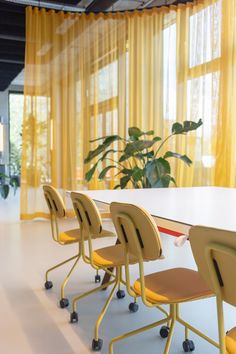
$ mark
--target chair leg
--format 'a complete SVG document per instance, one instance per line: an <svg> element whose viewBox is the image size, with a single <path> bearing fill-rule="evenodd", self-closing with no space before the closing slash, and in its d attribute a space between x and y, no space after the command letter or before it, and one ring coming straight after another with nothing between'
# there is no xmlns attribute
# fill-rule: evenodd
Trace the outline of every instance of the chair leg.
<svg viewBox="0 0 236 354"><path fill-rule="evenodd" d="M170 307L170 314L171 322L170 329L167 340L166 345L164 350L164 354L168 354L169 352L170 347L173 335L174 328L176 320L176 306L175 304L171 304ZM168 323L170 322L169 320Z"/></svg>
<svg viewBox="0 0 236 354"><path fill-rule="evenodd" d="M92 342L92 348L94 351L98 351L101 350L103 341L99 337L99 333L98 335L99 329L99 328L107 310L112 299L114 295L116 288L119 287L119 282L120 284L119 276L116 280L114 285L110 293L102 310L96 322L95 328L94 332L95 336Z"/></svg>
<svg viewBox="0 0 236 354"><path fill-rule="evenodd" d="M45 274L45 280L48 281L48 274L53 270L69 262L78 257L78 254L74 256L62 262L61 262L54 266L48 269Z"/></svg>
<svg viewBox="0 0 236 354"><path fill-rule="evenodd" d="M219 338L220 350L220 354L226 354L225 336L224 324L223 307L222 301L220 297L218 296L216 297L217 305L218 325Z"/></svg>
<svg viewBox="0 0 236 354"><path fill-rule="evenodd" d="M114 278L113 280L98 287L82 294L77 296L72 299L72 311L70 317L70 322L73 323L78 322L78 314L76 310L77 304L78 301L85 297L89 296L89 295L101 290L108 287L109 286L115 283L116 281Z"/></svg>
<svg viewBox="0 0 236 354"><path fill-rule="evenodd" d="M187 322L182 319L179 314L179 304L177 304L176 307L176 321L183 325L185 328L185 340L187 339L188 341L188 330L189 330L196 334L205 340L213 345L218 348L220 348L220 347L219 343L218 343L191 325ZM221 354L226 354L226 352L222 351Z"/></svg>
<svg viewBox="0 0 236 354"><path fill-rule="evenodd" d="M64 293L65 287L73 271L78 263L80 259L81 255L79 254L76 260L68 273L63 282L61 286L61 292L60 307L63 308L67 307L69 304L69 303L68 299L63 296L65 296Z"/></svg>
<svg viewBox="0 0 236 354"><path fill-rule="evenodd" d="M170 317L169 317L161 320L145 326L141 328L131 331L119 336L112 339L109 344L109 354L113 354L113 344L119 341L143 332L156 327L163 324L168 322L170 319Z"/></svg>

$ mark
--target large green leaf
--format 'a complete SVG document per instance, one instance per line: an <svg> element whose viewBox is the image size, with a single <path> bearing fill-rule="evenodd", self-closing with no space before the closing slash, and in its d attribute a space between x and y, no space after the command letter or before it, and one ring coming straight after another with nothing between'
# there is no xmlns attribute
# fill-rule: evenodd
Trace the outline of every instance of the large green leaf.
<svg viewBox="0 0 236 354"><path fill-rule="evenodd" d="M140 141L136 141L127 144L124 151L126 155L132 156L132 155L145 149L147 149L151 147L155 144L155 141L151 140L138 140Z"/></svg>
<svg viewBox="0 0 236 354"><path fill-rule="evenodd" d="M181 123L175 122L172 126L172 134L182 134L183 130L183 127Z"/></svg>
<svg viewBox="0 0 236 354"><path fill-rule="evenodd" d="M85 158L84 163L88 163L94 158L107 149L107 147L113 143L115 141L121 140L121 138L117 135L114 135L106 137L102 144L98 145L98 147L94 150L90 150L87 157Z"/></svg>
<svg viewBox="0 0 236 354"><path fill-rule="evenodd" d="M165 175L161 177L157 182L157 183L152 186L154 188L168 188L171 180L171 176L169 175Z"/></svg>
<svg viewBox="0 0 236 354"><path fill-rule="evenodd" d="M171 178L171 182L174 183L174 184L177 188L177 184L174 178L172 176Z"/></svg>
<svg viewBox="0 0 236 354"><path fill-rule="evenodd" d="M91 143L98 141L103 140L108 137L106 136L102 136L104 137L100 137L89 141Z"/></svg>
<svg viewBox="0 0 236 354"><path fill-rule="evenodd" d="M0 193L3 199L6 199L8 196L10 189L9 185L7 184L3 184L1 185L0 186Z"/></svg>
<svg viewBox="0 0 236 354"><path fill-rule="evenodd" d="M105 177L109 170L114 169L112 168L116 168L118 167L114 165L110 165L108 166L102 170L100 174L99 175L99 179L103 179Z"/></svg>
<svg viewBox="0 0 236 354"><path fill-rule="evenodd" d="M106 137L103 143L104 144L108 146L112 143L116 141L123 140L119 135L110 135L112 136L108 136L107 139Z"/></svg>
<svg viewBox="0 0 236 354"><path fill-rule="evenodd" d="M174 152L168 151L167 151L164 156L163 158L165 159L167 158L174 157L179 159L186 163L189 167L192 163L191 159L188 158L188 156L179 154Z"/></svg>
<svg viewBox="0 0 236 354"><path fill-rule="evenodd" d="M195 130L203 124L202 120L200 118L198 122L190 121L184 121L183 124L184 133L188 133L187 132Z"/></svg>
<svg viewBox="0 0 236 354"><path fill-rule="evenodd" d="M128 129L128 133L131 138L133 138L131 137L135 138L135 140L142 136L144 134L139 128L135 127L131 127Z"/></svg>
<svg viewBox="0 0 236 354"><path fill-rule="evenodd" d="M157 142L161 140L162 140L162 138L158 136L157 136L153 138L153 141Z"/></svg>
<svg viewBox="0 0 236 354"><path fill-rule="evenodd" d="M101 144L94 150L90 150L87 156L84 161L84 163L88 163L94 158L104 151L107 147L106 145L102 144Z"/></svg>
<svg viewBox="0 0 236 354"><path fill-rule="evenodd" d="M89 182L92 178L94 174L97 167L99 160L85 175L85 177L86 181L87 181Z"/></svg>
<svg viewBox="0 0 236 354"><path fill-rule="evenodd" d="M130 155L125 154L121 155L121 157L119 158L119 162L121 162L125 161L130 158Z"/></svg>
<svg viewBox="0 0 236 354"><path fill-rule="evenodd" d="M154 130L151 130L146 132L145 131L144 135L149 135L147 136L154 135L155 131L154 133Z"/></svg>
<svg viewBox="0 0 236 354"><path fill-rule="evenodd" d="M143 169L140 168L136 166L133 168L132 179L133 179L135 183L136 182L140 181L143 178L144 174L144 173Z"/></svg>
<svg viewBox="0 0 236 354"><path fill-rule="evenodd" d="M107 141L109 142L110 140L114 141L119 140L123 140L120 136L116 135L112 135L110 136L105 136L91 140L90 139L90 143L92 143L100 140L104 140L104 144L106 140Z"/></svg>
<svg viewBox="0 0 236 354"><path fill-rule="evenodd" d="M140 160L146 158L144 157L151 158L154 156L154 152L153 150L146 153L138 153L134 155L134 157L139 159Z"/></svg>
<svg viewBox="0 0 236 354"><path fill-rule="evenodd" d="M163 158L159 158L148 162L148 163L145 168L144 173L152 187L157 187L158 185L164 183L159 181L166 175L170 174L170 165L168 161Z"/></svg>
<svg viewBox="0 0 236 354"><path fill-rule="evenodd" d="M107 159L107 155L111 153L113 153L120 152L118 150L110 149L107 151L106 151L100 159L100 161L103 161L106 157Z"/></svg>
<svg viewBox="0 0 236 354"><path fill-rule="evenodd" d="M174 135L181 134L185 134L191 131L195 130L203 124L202 120L200 118L198 122L190 121L184 121L183 124L177 122L172 125L172 134L176 134Z"/></svg>
<svg viewBox="0 0 236 354"><path fill-rule="evenodd" d="M129 176L132 176L133 172L133 169L131 169L125 168L121 170L120 173L125 174Z"/></svg>
<svg viewBox="0 0 236 354"><path fill-rule="evenodd" d="M125 189L125 188L130 180L131 178L132 177L125 175L127 176L125 176L120 179L120 185L121 189Z"/></svg>

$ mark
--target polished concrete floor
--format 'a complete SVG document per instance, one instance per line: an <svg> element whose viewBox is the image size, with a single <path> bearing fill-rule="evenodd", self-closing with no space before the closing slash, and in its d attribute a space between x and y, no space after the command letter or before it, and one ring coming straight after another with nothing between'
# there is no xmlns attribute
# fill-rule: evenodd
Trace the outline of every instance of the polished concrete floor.
<svg viewBox="0 0 236 354"><path fill-rule="evenodd" d="M59 309L58 304L60 283L68 267L57 270L50 276L55 286L47 292L43 287L45 270L52 265L76 253L76 246L59 246L50 238L50 226L48 221L20 222L18 217L19 209L19 197L10 197L7 201L0 200L0 242L1 248L0 259L1 263L0 272L0 300L1 304L0 329L0 354L84 354L91 353L91 340L93 336L94 323L103 305L109 290L100 292L81 301L78 308L79 322L73 325L69 323L69 309ZM130 314L128 310L130 299L128 295L121 300L114 298L101 327L100 336L105 341L101 353L108 354L108 347L109 339L128 331L158 320L162 317L159 312L154 309L148 309L139 302L140 308L137 313ZM183 317L215 339L217 339L217 327L215 303L214 298L181 305ZM162 354L165 341L159 337L159 330L156 328L149 331L123 341L115 346L114 354ZM173 243L174 239L170 236L162 235L166 260L146 264L146 273L177 266L195 267L190 248L188 242L181 248L176 248ZM94 271L87 265L81 263L75 272L67 288L67 293L69 298L78 293L94 288ZM195 354L215 354L219 351L195 335L191 334L196 346ZM171 348L170 354L181 354L184 331L181 326L177 324ZM236 325L236 309L226 305L225 310L226 330ZM97 248L114 243L114 239L94 242ZM62 226L66 229L71 228L77 225L75 221L65 221ZM138 274L135 265L132 269L133 279ZM106 227L112 227L108 221Z"/></svg>

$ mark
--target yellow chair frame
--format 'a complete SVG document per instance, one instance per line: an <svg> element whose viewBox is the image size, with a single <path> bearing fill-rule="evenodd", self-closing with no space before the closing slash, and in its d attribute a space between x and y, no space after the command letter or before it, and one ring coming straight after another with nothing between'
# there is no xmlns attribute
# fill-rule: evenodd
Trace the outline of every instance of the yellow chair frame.
<svg viewBox="0 0 236 354"><path fill-rule="evenodd" d="M61 242L61 234L59 230L58 219L62 219L66 216L66 212L63 200L62 199L57 190L53 187L49 185L44 185L43 187L45 199L47 203L50 212L50 216L51 232L53 240L61 245L65 245L73 243L78 243L78 252L72 257L63 261L48 269L45 274L45 288L48 289L52 288L53 284L48 278L50 272L60 267L73 260L75 261L63 281L61 285L60 292L60 304L61 308L67 307L69 305L69 301L65 296L65 287L68 282L71 275L79 261L82 255L81 250L80 229L71 230L75 235L74 239L67 242ZM78 235L78 239L76 239L76 234ZM69 231L65 231L64 234L65 234Z"/></svg>
<svg viewBox="0 0 236 354"><path fill-rule="evenodd" d="M96 205L93 200L83 193L73 192L72 191L71 196L73 207L79 223L81 232L81 255L84 261L92 266L95 270L101 269L110 275L113 279L105 283L98 287L72 298L72 311L70 317L70 323L78 322L77 304L79 300L108 287L113 284L113 286L96 322L94 330L94 338L92 342L92 348L96 351L101 349L102 345L102 341L99 337L99 328L116 290L120 291L121 284L127 285L122 276L122 267L115 267L115 274L111 271L109 269L112 265L107 266L97 265L94 259L94 253L92 240L92 236L94 232L98 233L102 231L101 224L101 218ZM84 244L85 238L88 242L89 255L85 255Z"/></svg>
<svg viewBox="0 0 236 354"><path fill-rule="evenodd" d="M136 227L134 221L127 212L121 212L113 211L112 205L122 205L122 203L112 203L111 206L111 210L112 216L116 229L118 235L122 234L121 220L125 222L129 232L126 231L127 242L126 243L126 259L125 270L127 291L132 296L139 295L135 291L130 282L129 257L130 252L135 252L138 258L139 273L140 275L139 281L141 285L141 297L144 304L149 307L155 307L164 312L160 306L163 302L153 303L148 300L146 294L145 289L144 260L142 247L140 245L140 241L137 235ZM167 322L170 329L166 344L164 351L164 354L168 354L170 347L175 324L177 321L185 327L185 340L188 340L188 332L190 330L216 347L219 348L219 344L185 321L181 318L179 308L179 303L170 304L170 314L167 313L165 318L161 320L116 337L111 340L109 344L109 354L113 354L113 347L114 343L134 335L138 334ZM146 211L140 208L146 215L146 217L152 218ZM160 258L160 254L157 254L156 259ZM123 203L125 207L128 204Z"/></svg>

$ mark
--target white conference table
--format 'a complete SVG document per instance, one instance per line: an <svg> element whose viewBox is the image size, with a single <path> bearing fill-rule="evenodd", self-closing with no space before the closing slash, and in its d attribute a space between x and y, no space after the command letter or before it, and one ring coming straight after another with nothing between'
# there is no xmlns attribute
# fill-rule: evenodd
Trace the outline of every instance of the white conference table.
<svg viewBox="0 0 236 354"><path fill-rule="evenodd" d="M236 231L236 189L231 188L211 187L193 187L189 188L167 188L145 189L106 190L94 190L82 191L93 199L99 207L105 212L109 211L109 204L114 201L119 202L123 202L140 205L146 209L155 219L160 231L176 236L184 234L188 235L189 230L192 225L200 225Z"/></svg>

